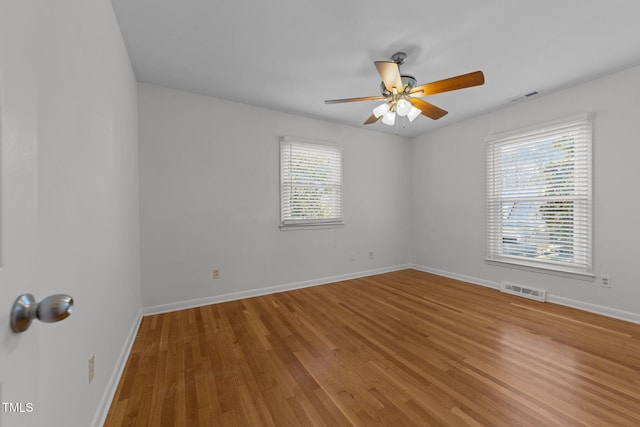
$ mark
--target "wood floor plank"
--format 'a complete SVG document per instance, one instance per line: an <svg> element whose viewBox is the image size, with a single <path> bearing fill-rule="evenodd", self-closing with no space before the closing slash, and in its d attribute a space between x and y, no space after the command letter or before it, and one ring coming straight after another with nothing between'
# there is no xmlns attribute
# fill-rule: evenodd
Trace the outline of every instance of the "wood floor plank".
<svg viewBox="0 0 640 427"><path fill-rule="evenodd" d="M558 305L527 300L493 290L414 270L407 270L153 316L144 317L104 426L400 426L640 426L640 326Z"/></svg>

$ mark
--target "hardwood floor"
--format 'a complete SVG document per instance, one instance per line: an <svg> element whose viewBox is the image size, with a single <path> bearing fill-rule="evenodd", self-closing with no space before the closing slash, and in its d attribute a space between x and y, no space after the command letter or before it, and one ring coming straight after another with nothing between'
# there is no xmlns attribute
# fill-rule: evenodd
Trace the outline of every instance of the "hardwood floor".
<svg viewBox="0 0 640 427"><path fill-rule="evenodd" d="M474 285L412 270L403 271L159 315L144 318L104 426L376 426L640 426L640 326L548 303L538 303Z"/></svg>

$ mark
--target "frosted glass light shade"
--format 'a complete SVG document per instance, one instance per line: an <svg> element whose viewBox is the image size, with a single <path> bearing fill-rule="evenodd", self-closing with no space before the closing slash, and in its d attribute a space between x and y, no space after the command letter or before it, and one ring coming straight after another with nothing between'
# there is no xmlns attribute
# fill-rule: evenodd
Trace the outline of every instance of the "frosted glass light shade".
<svg viewBox="0 0 640 427"><path fill-rule="evenodd" d="M382 104L378 106L373 109L373 114L374 114L376 118L378 118L388 112L390 108L389 104L385 102L385 103Z"/></svg>
<svg viewBox="0 0 640 427"><path fill-rule="evenodd" d="M383 115L382 122L385 124L390 126L395 124L396 114L396 113L392 111L388 111Z"/></svg>
<svg viewBox="0 0 640 427"><path fill-rule="evenodd" d="M415 118L421 114L421 110L413 106L411 106L411 108L407 114L408 119L409 119L411 123Z"/></svg>
<svg viewBox="0 0 640 427"><path fill-rule="evenodd" d="M414 107L405 99L400 99L397 103L396 107L396 111L399 116L405 116L410 112L412 107Z"/></svg>

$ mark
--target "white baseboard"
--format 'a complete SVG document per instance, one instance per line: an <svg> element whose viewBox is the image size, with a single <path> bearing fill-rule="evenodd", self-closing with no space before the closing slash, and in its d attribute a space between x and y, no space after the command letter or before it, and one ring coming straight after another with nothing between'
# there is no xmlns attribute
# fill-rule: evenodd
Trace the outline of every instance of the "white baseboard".
<svg viewBox="0 0 640 427"><path fill-rule="evenodd" d="M453 273L446 271L428 267L417 265L412 264L411 267L416 270L450 278L478 285L495 289L500 289L500 284L493 282L480 279L469 276Z"/></svg>
<svg viewBox="0 0 640 427"><path fill-rule="evenodd" d="M112 401L117 389L121 377L125 367L137 334L142 318L142 309L138 313L119 356L110 378L93 420L90 426L97 427L101 427L106 420Z"/></svg>
<svg viewBox="0 0 640 427"><path fill-rule="evenodd" d="M547 294L547 301L557 304L562 305L605 316L638 324L640 324L640 314L625 311L604 306L589 303L568 298L551 295Z"/></svg>
<svg viewBox="0 0 640 427"><path fill-rule="evenodd" d="M335 276L331 276L317 279L274 286L224 294L208 297L183 301L155 306L143 307L142 312L143 316L165 313L180 310L225 302L265 295L286 291L336 282L375 275L395 271L412 268L409 264L400 265Z"/></svg>
<svg viewBox="0 0 640 427"><path fill-rule="evenodd" d="M554 295L547 292L547 302L566 306L597 314L630 322L640 324L640 314L625 311L617 309ZM421 271L455 279L474 284L496 289L500 289L501 284L472 277L449 272L433 268L412 264L411 268Z"/></svg>

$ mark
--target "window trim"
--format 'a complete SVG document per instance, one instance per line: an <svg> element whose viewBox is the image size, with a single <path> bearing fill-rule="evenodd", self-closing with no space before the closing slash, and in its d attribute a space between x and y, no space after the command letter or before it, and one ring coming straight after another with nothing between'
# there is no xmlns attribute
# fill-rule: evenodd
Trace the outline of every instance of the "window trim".
<svg viewBox="0 0 640 427"><path fill-rule="evenodd" d="M593 113L584 113L572 116L506 132L498 133L485 138L487 163L486 178L486 244L486 263L532 271L584 279L594 279L593 244L593 156ZM492 162L489 158L493 146L503 140L531 134L537 134L551 130L559 126L568 125L576 122L589 122L590 130L587 142L588 152L587 160L588 174L588 214L584 222L588 227L588 243L585 248L588 252L588 265L582 266L522 259L509 257L492 250L491 246L497 244L491 239L492 233L490 222L492 213L490 204L492 200L500 200L499 196L492 198L491 175L490 164Z"/></svg>
<svg viewBox="0 0 640 427"><path fill-rule="evenodd" d="M279 146L279 172L280 176L279 180L280 212L280 230L304 230L334 228L339 228L344 226L344 172L343 147L337 144L329 142L289 136L281 136ZM328 148L336 151L340 153L340 163L339 167L340 179L340 216L334 219L314 219L288 220L284 219L283 198L283 181L282 176L283 160L282 151L284 146L294 144Z"/></svg>

